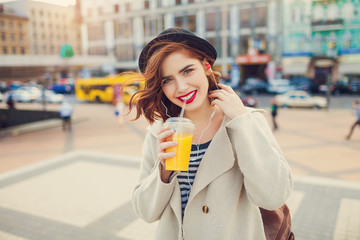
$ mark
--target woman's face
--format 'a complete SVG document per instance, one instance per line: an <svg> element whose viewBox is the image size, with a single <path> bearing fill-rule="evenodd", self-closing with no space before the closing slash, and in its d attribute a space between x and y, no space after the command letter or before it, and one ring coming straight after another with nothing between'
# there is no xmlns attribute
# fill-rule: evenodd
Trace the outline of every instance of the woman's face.
<svg viewBox="0 0 360 240"><path fill-rule="evenodd" d="M202 62L197 59L192 58L181 52L175 52L165 58L160 66L162 86L162 90L168 99L177 106L182 107L183 103L186 102L186 111L194 111L202 107L211 105L208 96L208 91L209 85L204 66Z"/></svg>

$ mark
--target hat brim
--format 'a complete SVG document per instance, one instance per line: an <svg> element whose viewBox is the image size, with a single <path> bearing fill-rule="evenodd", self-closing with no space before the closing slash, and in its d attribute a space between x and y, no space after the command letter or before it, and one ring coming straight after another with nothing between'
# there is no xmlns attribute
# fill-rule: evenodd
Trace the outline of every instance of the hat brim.
<svg viewBox="0 0 360 240"><path fill-rule="evenodd" d="M143 72L144 74L149 58L162 46L157 47L153 47L154 44L160 42L171 42L184 43L189 46L193 48L197 49L203 52L212 59L216 61L217 53L214 47L207 41L195 35L191 35L182 33L168 33L170 34L161 35L157 37L148 43L144 48L141 53L139 57L139 68L142 74Z"/></svg>

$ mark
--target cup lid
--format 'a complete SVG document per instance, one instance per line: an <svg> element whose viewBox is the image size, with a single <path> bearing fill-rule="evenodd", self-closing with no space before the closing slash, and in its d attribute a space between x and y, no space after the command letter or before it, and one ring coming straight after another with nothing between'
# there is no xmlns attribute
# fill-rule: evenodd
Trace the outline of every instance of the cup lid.
<svg viewBox="0 0 360 240"><path fill-rule="evenodd" d="M172 118L168 118L165 123L166 124L179 123L184 126L187 127L195 129L195 126L191 120L187 118L175 117L170 117Z"/></svg>

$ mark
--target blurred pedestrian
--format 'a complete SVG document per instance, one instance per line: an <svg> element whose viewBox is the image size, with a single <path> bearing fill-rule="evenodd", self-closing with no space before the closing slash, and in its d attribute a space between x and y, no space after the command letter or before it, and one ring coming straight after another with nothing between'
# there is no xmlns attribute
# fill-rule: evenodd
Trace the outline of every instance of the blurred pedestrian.
<svg viewBox="0 0 360 240"><path fill-rule="evenodd" d="M60 115L62 119L62 127L63 131L70 131L71 129L71 117L73 112L73 108L70 103L67 102L67 100L63 100L62 104L60 108Z"/></svg>
<svg viewBox="0 0 360 240"><path fill-rule="evenodd" d="M353 102L353 106L356 112L356 120L351 127L350 130L349 134L346 136L346 140L350 140L351 137L354 130L357 125L360 127L360 107L359 102L358 100L354 100Z"/></svg>
<svg viewBox="0 0 360 240"><path fill-rule="evenodd" d="M273 130L277 130L278 128L277 122L276 119L278 112L278 106L276 101L273 97L270 102L270 106L272 119L273 126Z"/></svg>
<svg viewBox="0 0 360 240"><path fill-rule="evenodd" d="M10 93L7 99L7 103L6 101L8 108L9 109L15 109L15 102L11 93Z"/></svg>
<svg viewBox="0 0 360 240"><path fill-rule="evenodd" d="M184 239L219 239L226 240L249 239L266 240L263 222L259 207L274 210L282 206L292 192L292 178L290 169L263 115L261 110L246 108L239 97L231 87L219 83L221 73L211 70L217 55L215 48L207 41L186 30L178 28L171 28L166 30L146 45L139 57L139 68L146 83L144 90L136 92L130 100L130 108L136 105L137 119L143 114L150 124L144 141L139 180L133 192L132 202L136 215L148 222L159 221L155 239L173 240ZM162 125L169 117L180 117L181 109L184 117L191 120L195 126L194 134L190 140L192 144L188 171L174 171L165 169L165 160L174 157L176 153L171 149L179 144L176 140L171 140L174 131Z"/></svg>
<svg viewBox="0 0 360 240"><path fill-rule="evenodd" d="M124 116L123 118L124 104L121 96L120 98L116 99L115 112L115 116L116 114L118 124L121 126L124 124Z"/></svg>

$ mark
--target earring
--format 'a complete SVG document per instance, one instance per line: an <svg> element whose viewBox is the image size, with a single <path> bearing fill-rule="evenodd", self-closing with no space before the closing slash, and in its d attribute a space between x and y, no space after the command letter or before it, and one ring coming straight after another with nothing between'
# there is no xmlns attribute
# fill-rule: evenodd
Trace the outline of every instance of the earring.
<svg viewBox="0 0 360 240"><path fill-rule="evenodd" d="M221 89L218 87L217 81L213 72L210 64L208 63L206 63L205 66L208 71L209 69L212 75L213 79L213 81L214 81L217 88L217 89Z"/></svg>

